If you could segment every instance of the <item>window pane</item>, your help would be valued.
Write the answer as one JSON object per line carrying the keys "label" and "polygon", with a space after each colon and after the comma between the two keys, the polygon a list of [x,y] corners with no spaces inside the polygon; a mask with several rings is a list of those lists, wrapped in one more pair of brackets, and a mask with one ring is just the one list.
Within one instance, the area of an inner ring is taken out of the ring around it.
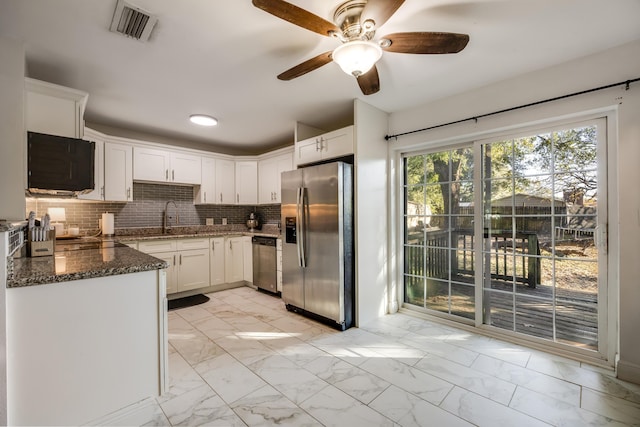
{"label": "window pane", "polygon": [[[416,297],[417,288],[414,282],[405,282],[406,299],[430,309],[466,317],[473,316],[475,303],[472,284],[468,286],[458,283],[452,286],[452,280],[458,280],[463,283],[473,283],[473,205],[474,197],[473,174],[473,147],[465,147],[420,155],[420,160],[411,158],[405,161],[405,179],[407,183],[424,183],[421,194],[414,186],[405,186],[405,214],[407,218],[405,243],[411,242],[416,248],[405,248],[405,272],[410,271],[417,274],[426,276],[426,301],[419,301]],[[461,264],[463,269],[458,273],[457,266]],[[424,195],[423,203],[419,200]]]}
{"label": "window pane", "polygon": [[447,280],[427,279],[427,290],[426,307],[433,310],[448,313],[449,311],[449,285]]}
{"label": "window pane", "polygon": [[473,285],[453,284],[452,282],[451,287],[451,314],[471,319],[475,319],[475,293]]}
{"label": "window pane", "polygon": [[494,292],[490,290],[486,290],[483,294],[484,304],[484,315],[483,322],[502,329],[513,331],[514,329],[513,304],[513,295],[500,292]]}
{"label": "window pane", "polygon": [[425,160],[423,156],[413,156],[405,159],[405,184],[409,186],[419,184],[423,184],[426,182],[425,173]]}
{"label": "window pane", "polygon": [[405,302],[416,305],[424,307],[424,279],[419,277],[405,276]]}
{"label": "window pane", "polygon": [[534,336],[551,340],[554,340],[554,320],[553,315],[554,309],[552,301],[535,298],[531,298],[523,296],[516,296],[515,305],[515,331]]}
{"label": "window pane", "polygon": [[405,246],[405,251],[404,255],[405,261],[405,273],[407,274],[419,276],[424,276],[425,272],[424,263],[424,246]]}

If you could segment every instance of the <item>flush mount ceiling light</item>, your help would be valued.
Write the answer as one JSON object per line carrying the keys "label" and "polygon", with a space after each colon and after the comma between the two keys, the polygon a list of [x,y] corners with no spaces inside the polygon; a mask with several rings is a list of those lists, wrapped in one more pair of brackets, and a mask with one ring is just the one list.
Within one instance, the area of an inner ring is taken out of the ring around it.
{"label": "flush mount ceiling light", "polygon": [[378,44],[369,41],[355,40],[343,44],[339,46],[333,51],[332,56],[333,61],[337,63],[345,73],[358,77],[371,69],[382,56],[382,49]]}
{"label": "flush mount ceiling light", "polygon": [[217,125],[218,121],[213,117],[207,115],[199,114],[194,114],[190,116],[190,121],[195,124],[197,124],[203,126],[213,126]]}

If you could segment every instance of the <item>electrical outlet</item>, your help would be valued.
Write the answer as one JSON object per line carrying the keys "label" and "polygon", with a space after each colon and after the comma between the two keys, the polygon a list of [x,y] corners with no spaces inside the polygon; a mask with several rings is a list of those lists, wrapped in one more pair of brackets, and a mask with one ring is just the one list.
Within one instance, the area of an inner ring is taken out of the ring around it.
{"label": "electrical outlet", "polygon": [[212,218],[206,218],[206,225],[214,225],[214,219]]}
{"label": "electrical outlet", "polygon": [[227,218],[222,218],[222,225],[227,225]]}

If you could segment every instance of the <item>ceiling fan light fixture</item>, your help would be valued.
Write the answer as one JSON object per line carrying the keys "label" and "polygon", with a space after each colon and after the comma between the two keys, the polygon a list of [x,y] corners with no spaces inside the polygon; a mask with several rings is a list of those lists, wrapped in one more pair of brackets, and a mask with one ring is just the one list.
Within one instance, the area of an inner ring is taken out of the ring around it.
{"label": "ceiling fan light fixture", "polygon": [[333,61],[337,63],[345,73],[357,77],[369,71],[382,56],[382,50],[380,46],[373,42],[360,40],[356,40],[342,44],[333,51],[332,56]]}
{"label": "ceiling fan light fixture", "polygon": [[199,114],[192,114],[190,117],[190,121],[195,124],[197,124],[203,126],[213,126],[217,125],[218,121],[213,117],[207,115]]}

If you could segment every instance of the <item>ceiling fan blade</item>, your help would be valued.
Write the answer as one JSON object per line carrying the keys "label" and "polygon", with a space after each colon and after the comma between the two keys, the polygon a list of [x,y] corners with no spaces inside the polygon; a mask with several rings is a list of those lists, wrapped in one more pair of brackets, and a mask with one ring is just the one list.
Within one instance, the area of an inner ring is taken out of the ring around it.
{"label": "ceiling fan blade", "polygon": [[264,11],[289,22],[293,24],[325,36],[329,36],[331,31],[340,32],[339,28],[334,24],[306,10],[282,0],[251,0],[254,6]]}
{"label": "ceiling fan blade", "polygon": [[301,63],[285,71],[276,77],[279,79],[287,81],[299,77],[324,65],[328,63],[332,62],[332,51],[328,51],[308,60]]}
{"label": "ceiling fan blade", "polygon": [[465,48],[469,40],[469,36],[466,34],[439,32],[408,32],[404,33],[395,33],[384,36],[381,41],[388,40],[392,43],[388,47],[381,46],[384,51],[401,53],[418,54],[446,54],[459,52]]}
{"label": "ceiling fan blade", "polygon": [[367,72],[357,77],[357,81],[360,88],[364,95],[370,95],[375,93],[380,90],[379,76],[375,65]]}
{"label": "ceiling fan blade", "polygon": [[374,20],[376,28],[380,28],[396,11],[404,2],[406,0],[368,0],[361,14],[361,22],[368,20]]}

